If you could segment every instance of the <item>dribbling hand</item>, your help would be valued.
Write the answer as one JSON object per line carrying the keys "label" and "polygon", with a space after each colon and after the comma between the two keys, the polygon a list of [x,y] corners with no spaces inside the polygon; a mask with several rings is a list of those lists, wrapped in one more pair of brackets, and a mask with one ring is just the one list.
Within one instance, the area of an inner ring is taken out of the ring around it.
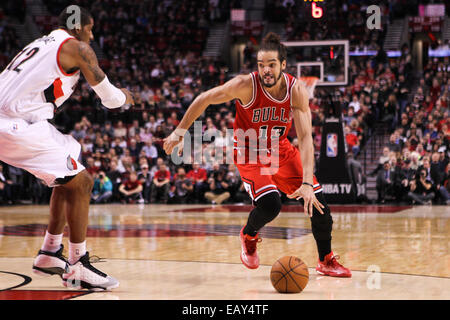
{"label": "dribbling hand", "polygon": [[304,212],[306,216],[312,217],[313,213],[313,207],[314,207],[321,213],[319,214],[324,214],[323,210],[321,209],[325,207],[319,202],[315,196],[313,189],[311,186],[303,184],[293,193],[289,195],[286,196],[291,199],[296,199],[303,198],[304,202]]}

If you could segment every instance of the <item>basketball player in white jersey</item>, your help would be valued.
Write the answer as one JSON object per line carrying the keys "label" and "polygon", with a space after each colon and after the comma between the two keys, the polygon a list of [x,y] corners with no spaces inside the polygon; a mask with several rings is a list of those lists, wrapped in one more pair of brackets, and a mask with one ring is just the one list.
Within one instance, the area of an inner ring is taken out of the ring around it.
{"label": "basketball player in white jersey", "polygon": [[[89,12],[82,8],[74,12],[67,7],[59,16],[59,28],[27,45],[8,65],[0,75],[0,160],[14,166],[28,171],[53,188],[50,204],[50,218],[43,244],[33,263],[33,272],[43,275],[60,275],[65,286],[93,290],[108,290],[118,286],[120,282],[95,268],[89,263],[89,254],[86,250],[86,237],[90,197],[94,180],[79,161],[81,146],[73,137],[61,133],[46,120],[53,118],[54,112],[72,93],[82,73],[89,84],[101,99],[103,105],[108,108],[118,108],[125,104],[134,104],[133,97],[129,91],[117,88],[109,82],[107,77],[99,67],[97,58],[89,43],[93,38],[92,30],[94,22]],[[68,262],[62,255],[63,247],[62,243],[63,231],[67,222],[69,230],[69,249]]]}

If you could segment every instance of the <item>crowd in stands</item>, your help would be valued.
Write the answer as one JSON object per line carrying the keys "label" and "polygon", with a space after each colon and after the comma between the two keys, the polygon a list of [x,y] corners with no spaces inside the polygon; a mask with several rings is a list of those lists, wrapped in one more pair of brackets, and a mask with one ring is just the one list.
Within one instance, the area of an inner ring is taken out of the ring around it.
{"label": "crowd in stands", "polygon": [[[234,165],[194,159],[194,153],[189,164],[175,165],[162,149],[163,141],[175,128],[189,105],[200,92],[227,81],[230,77],[227,66],[222,61],[201,57],[209,26],[214,21],[228,19],[229,9],[237,1],[131,1],[123,2],[100,0],[93,2],[80,0],[74,2],[91,9],[95,19],[94,35],[101,50],[100,63],[112,82],[129,88],[134,92],[136,105],[129,109],[108,110],[102,107],[98,99],[88,85],[82,81],[71,98],[55,116],[54,123],[62,132],[71,134],[82,146],[82,162],[95,179],[91,203],[226,203],[251,202],[241,183],[238,171]],[[400,58],[388,59],[380,45],[384,35],[382,31],[371,37],[362,32],[362,39],[351,39],[356,46],[361,42],[378,49],[376,57],[352,57],[350,61],[350,85],[335,90],[333,109],[327,102],[329,92],[319,88],[310,103],[313,125],[313,134],[317,157],[321,142],[321,127],[325,119],[339,108],[342,113],[345,137],[349,149],[357,158],[378,123],[385,124],[393,135],[378,169],[370,174],[380,176],[379,201],[383,203],[389,195],[395,195],[395,200],[425,203],[429,201],[448,203],[448,139],[449,67],[448,58],[430,62],[425,68],[416,92],[411,92],[415,78],[408,48],[404,49]],[[25,171],[3,164],[0,168],[0,201],[11,203],[31,195],[33,203],[48,203],[52,191]],[[201,118],[203,132],[208,129],[219,134],[212,144],[216,147],[226,147],[228,130],[232,129],[234,118],[234,103],[210,106]],[[313,39],[332,38],[353,34],[348,30],[326,27],[322,35],[315,35]],[[346,8],[338,5],[330,20],[344,13],[357,19],[359,7],[350,6]],[[431,181],[433,193],[427,191],[427,197],[423,199],[420,170],[424,167],[428,170],[424,181]],[[48,7],[57,14],[64,8],[62,0],[44,0]],[[301,24],[286,28],[288,37],[295,34],[306,36]],[[291,1],[275,1],[274,3],[290,10],[295,14],[295,4]],[[288,136],[294,145],[298,143],[294,127]],[[210,146],[204,142],[200,149],[204,155]],[[249,72],[252,67],[249,61],[242,72]],[[184,41],[187,37],[198,41]]]}
{"label": "crowd in stands", "polygon": [[370,174],[377,175],[378,202],[383,203],[388,200],[405,201],[420,204],[440,203],[445,204],[450,204],[449,161],[450,118],[449,114],[450,76],[449,57],[440,59],[434,58],[429,61],[421,74],[416,92],[412,94],[412,99],[402,99],[397,96],[391,99],[395,112],[391,125],[393,129],[388,144],[384,149],[377,168]]}

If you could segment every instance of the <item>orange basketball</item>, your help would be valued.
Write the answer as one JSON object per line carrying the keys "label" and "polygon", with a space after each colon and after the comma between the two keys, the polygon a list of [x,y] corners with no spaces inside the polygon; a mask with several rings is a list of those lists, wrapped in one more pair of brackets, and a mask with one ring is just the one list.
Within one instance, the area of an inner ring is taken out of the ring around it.
{"label": "orange basketball", "polygon": [[278,292],[283,293],[298,293],[302,291],[306,286],[308,282],[309,278],[309,273],[307,265],[299,258],[294,256],[284,256],[275,262],[272,267],[270,276],[271,282],[273,286]]}

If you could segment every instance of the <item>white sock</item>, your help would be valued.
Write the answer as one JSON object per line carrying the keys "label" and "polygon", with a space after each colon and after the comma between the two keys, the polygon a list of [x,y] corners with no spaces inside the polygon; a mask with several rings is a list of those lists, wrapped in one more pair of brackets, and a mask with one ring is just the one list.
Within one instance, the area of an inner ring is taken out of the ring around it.
{"label": "white sock", "polygon": [[69,263],[73,265],[74,264],[83,256],[86,254],[86,241],[79,243],[71,243],[69,240]]}
{"label": "white sock", "polygon": [[46,231],[43,244],[42,245],[41,250],[52,252],[57,252],[60,248],[61,242],[62,244],[63,233],[57,235],[53,235]]}

